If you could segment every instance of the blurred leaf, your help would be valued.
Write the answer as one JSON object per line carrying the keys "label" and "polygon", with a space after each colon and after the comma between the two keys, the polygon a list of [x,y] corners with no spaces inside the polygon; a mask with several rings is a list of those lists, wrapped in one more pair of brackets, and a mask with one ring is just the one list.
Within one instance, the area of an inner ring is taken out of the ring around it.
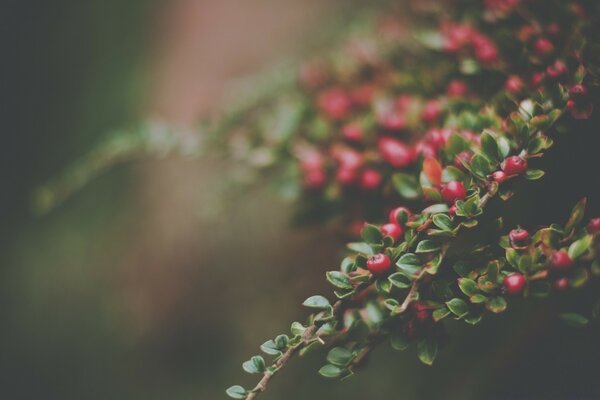
{"label": "blurred leaf", "polygon": [[581,220],[583,217],[585,209],[587,202],[587,198],[584,197],[576,204],[572,211],[568,221],[565,226],[565,231],[568,232],[572,230]]}
{"label": "blurred leaf", "polygon": [[338,366],[343,367],[347,365],[353,358],[353,354],[348,349],[341,347],[335,347],[329,351],[327,357],[327,361],[332,364]]}
{"label": "blurred leaf", "polygon": [[332,285],[342,289],[353,289],[353,285],[347,275],[341,272],[337,271],[327,271],[326,274],[326,278]]}
{"label": "blurred leaf", "polygon": [[415,251],[417,254],[424,253],[428,253],[435,252],[440,250],[440,245],[437,243],[431,240],[424,240],[420,242],[419,242]]}
{"label": "blurred leaf", "polygon": [[320,369],[319,372],[320,375],[327,378],[337,378],[341,376],[344,372],[344,370],[335,365],[327,364]]}
{"label": "blurred leaf", "polygon": [[417,199],[421,193],[419,185],[416,180],[414,176],[408,174],[400,173],[395,173],[392,177],[392,183],[395,189],[403,198],[408,199]]}
{"label": "blurred leaf", "polygon": [[262,373],[265,369],[265,364],[264,359],[260,356],[253,356],[250,360],[246,361],[242,364],[243,369],[248,373],[253,374],[257,374]]}
{"label": "blurred leaf", "polygon": [[563,322],[572,327],[577,328],[582,328],[588,325],[589,321],[587,318],[579,314],[575,313],[562,313],[564,314],[560,314],[560,318]]}
{"label": "blurred leaf", "polygon": [[447,304],[446,305],[451,312],[457,316],[455,317],[461,318],[467,314],[468,312],[468,307],[467,303],[463,300],[458,298],[455,298],[445,303]]}
{"label": "blurred leaf", "polygon": [[432,339],[428,338],[420,341],[417,345],[417,353],[420,361],[427,365],[432,365],[436,357],[438,348],[437,342]]}
{"label": "blurred leaf", "polygon": [[245,389],[241,386],[239,385],[235,385],[230,387],[226,390],[226,394],[230,397],[234,399],[245,399],[247,394]]}

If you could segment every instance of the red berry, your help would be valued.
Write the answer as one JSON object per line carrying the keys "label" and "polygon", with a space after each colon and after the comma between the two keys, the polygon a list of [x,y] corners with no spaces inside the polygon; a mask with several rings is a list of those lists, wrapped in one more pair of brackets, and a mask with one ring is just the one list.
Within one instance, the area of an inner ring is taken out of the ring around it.
{"label": "red berry", "polygon": [[527,170],[528,166],[527,160],[524,159],[518,156],[510,156],[505,159],[502,164],[502,170],[508,175],[518,175],[523,173]]}
{"label": "red berry", "polygon": [[369,271],[376,275],[384,274],[390,270],[391,266],[391,262],[390,258],[386,255],[379,253],[367,259],[367,267]]}
{"label": "red berry", "polygon": [[569,282],[567,278],[563,277],[556,280],[553,284],[554,288],[560,291],[563,291],[569,288]]}
{"label": "red berry", "polygon": [[381,126],[388,130],[392,131],[396,131],[401,130],[405,128],[407,123],[406,118],[401,113],[394,111],[385,113],[385,114],[379,118],[379,122]]}
{"label": "red berry", "polygon": [[587,230],[588,232],[593,234],[594,233],[600,232],[600,217],[598,217],[590,220],[587,226]]}
{"label": "red berry", "polygon": [[349,113],[351,106],[351,100],[347,93],[343,90],[338,88],[333,88],[321,92],[318,97],[318,105],[321,111],[330,118],[336,120],[343,119]]}
{"label": "red berry", "polygon": [[324,172],[320,169],[308,170],[304,175],[304,184],[307,188],[312,189],[317,189],[322,187],[326,182],[326,176]]}
{"label": "red berry", "polygon": [[437,151],[436,147],[432,144],[422,141],[424,140],[420,140],[415,144],[414,148],[414,152],[423,156],[423,158],[436,157],[437,153]]}
{"label": "red berry", "polygon": [[550,268],[558,270],[567,269],[573,265],[573,261],[568,254],[564,251],[558,251],[553,253],[550,259]]}
{"label": "red berry", "polygon": [[345,125],[342,129],[342,134],[345,139],[354,142],[358,142],[362,140],[363,136],[363,131],[360,125],[355,123],[350,123]]}
{"label": "red berry", "polygon": [[526,279],[522,274],[518,273],[513,273],[506,276],[503,281],[506,292],[510,295],[515,295],[521,293],[526,283]]}
{"label": "red berry", "polygon": [[506,180],[506,173],[502,171],[495,171],[492,175],[492,177],[495,182],[502,183]]}
{"label": "red berry", "polygon": [[573,99],[569,99],[566,105],[569,110],[574,110],[576,106],[576,104],[574,100]]}
{"label": "red berry", "polygon": [[554,46],[552,42],[546,38],[538,38],[534,44],[534,49],[538,55],[545,55],[553,51],[554,50]]}
{"label": "red berry", "polygon": [[521,78],[519,76],[515,75],[510,75],[512,76],[509,76],[505,83],[505,90],[511,93],[516,94],[520,93],[523,88],[523,82]]}
{"label": "red berry", "polygon": [[416,319],[421,322],[423,322],[427,321],[430,317],[430,312],[424,304],[420,302],[417,302],[413,303],[413,308],[415,312]]}
{"label": "red berry", "polygon": [[519,229],[514,229],[509,232],[509,238],[511,242],[515,245],[520,246],[527,244],[530,238],[529,232],[526,230],[518,228]]}
{"label": "red berry", "polygon": [[498,52],[496,46],[491,42],[475,47],[475,56],[481,63],[486,64],[490,64],[494,62],[498,59]]}
{"label": "red berry", "polygon": [[464,186],[461,182],[457,181],[451,181],[446,184],[442,187],[441,192],[443,199],[447,202],[451,203],[457,200],[463,200],[466,196],[466,190]]}
{"label": "red berry", "polygon": [[405,215],[402,219],[406,219],[407,220],[412,214],[410,210],[408,208],[404,207],[397,207],[392,210],[389,214],[389,222],[393,224],[398,224],[400,223],[402,215]]}
{"label": "red berry", "polygon": [[380,229],[381,233],[385,236],[389,236],[391,237],[396,241],[402,237],[403,231],[401,226],[396,223],[389,223],[381,226]]}
{"label": "red berry", "polygon": [[531,85],[534,87],[539,87],[542,83],[545,78],[545,74],[542,72],[536,72],[532,74],[531,81]]}
{"label": "red berry", "polygon": [[434,99],[435,100],[430,100],[426,102],[423,108],[421,115],[422,119],[426,122],[435,122],[441,113],[442,109],[439,101]]}
{"label": "red berry", "polygon": [[356,176],[356,170],[351,168],[344,167],[342,166],[337,170],[336,177],[336,181],[343,185],[350,185],[355,182]]}
{"label": "red berry", "polygon": [[381,174],[377,170],[369,168],[363,171],[360,178],[360,185],[362,189],[368,190],[372,190],[378,187],[381,183],[382,179]]}
{"label": "red berry", "polygon": [[464,81],[456,79],[450,82],[447,87],[447,95],[450,97],[462,97],[467,94],[468,88]]}
{"label": "red berry", "polygon": [[575,99],[578,98],[582,97],[586,95],[588,91],[586,87],[580,84],[575,84],[577,85],[573,85],[569,90],[569,93],[570,97]]}
{"label": "red berry", "polygon": [[394,167],[399,168],[405,167],[412,163],[414,159],[414,154],[411,148],[404,143],[397,139],[389,137],[382,137],[378,143],[378,150],[384,160]]}
{"label": "red berry", "polygon": [[454,216],[456,213],[457,208],[455,204],[453,204],[449,209],[448,211],[449,215]]}
{"label": "red berry", "polygon": [[567,67],[564,62],[560,60],[556,60],[554,64],[547,67],[546,72],[549,78],[556,79],[563,75],[564,75],[568,72]]}
{"label": "red berry", "polygon": [[474,155],[471,152],[467,151],[462,151],[456,155],[453,161],[454,166],[462,170],[466,169],[465,168],[464,165],[462,161],[469,163]]}

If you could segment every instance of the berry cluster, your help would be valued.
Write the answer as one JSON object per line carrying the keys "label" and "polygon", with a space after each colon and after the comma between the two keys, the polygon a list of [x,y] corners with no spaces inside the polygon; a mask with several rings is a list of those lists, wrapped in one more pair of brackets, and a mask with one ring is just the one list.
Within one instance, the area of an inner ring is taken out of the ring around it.
{"label": "berry cluster", "polygon": [[[354,42],[342,62],[326,59],[312,60],[301,67],[302,112],[292,130],[279,142],[268,136],[279,154],[292,154],[308,204],[342,212],[350,225],[360,232],[361,241],[349,243],[350,254],[343,260],[339,270],[327,272],[327,279],[335,288],[336,303],[316,294],[303,303],[316,310],[305,323],[293,322],[290,335],[282,334],[264,343],[261,349],[276,358],[269,367],[260,355],[243,363],[246,371],[263,375],[261,381],[251,391],[235,385],[227,391],[231,397],[253,399],[264,390],[272,376],[294,355],[326,344],[332,347],[320,374],[330,378],[349,377],[374,347],[387,340],[398,351],[416,343],[418,357],[424,364],[433,364],[443,332],[443,320],[451,317],[475,326],[486,315],[505,311],[510,297],[537,297],[584,286],[599,273],[600,218],[592,219],[585,228],[580,227],[586,200],[579,202],[564,225],[552,224],[533,233],[518,227],[505,235],[501,216],[487,215],[488,202],[510,200],[517,181],[541,179],[545,172],[535,168],[536,161],[554,144],[551,137],[557,124],[566,129],[573,119],[589,118],[593,110],[594,69],[585,57],[590,23],[585,17],[585,10],[599,11],[596,5],[555,1],[486,0],[483,4],[453,5],[453,20],[440,16],[433,27],[423,28],[430,19],[414,13],[419,25],[415,42],[395,33],[394,22],[386,17],[369,40]],[[492,232],[499,241],[489,242]],[[337,207],[321,207],[332,202]],[[386,221],[380,217],[388,209]],[[379,223],[364,223],[365,218]]]}

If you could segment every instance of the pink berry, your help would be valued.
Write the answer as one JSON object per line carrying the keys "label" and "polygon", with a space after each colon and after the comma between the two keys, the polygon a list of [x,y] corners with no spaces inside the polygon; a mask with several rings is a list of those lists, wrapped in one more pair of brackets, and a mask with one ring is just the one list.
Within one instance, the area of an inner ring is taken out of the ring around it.
{"label": "pink berry", "polygon": [[510,156],[505,159],[502,164],[502,169],[508,176],[515,175],[519,175],[527,171],[528,165],[527,160],[524,159],[518,156]]}
{"label": "pink berry", "polygon": [[426,122],[432,123],[436,121],[441,113],[442,109],[439,101],[434,99],[435,100],[430,100],[426,102],[423,108],[421,115],[422,119]]}
{"label": "pink berry", "polygon": [[519,273],[513,273],[506,276],[503,281],[506,292],[510,295],[515,295],[521,293],[525,287],[526,281],[525,277]]}
{"label": "pink berry", "polygon": [[492,177],[495,182],[502,183],[506,180],[507,176],[505,172],[501,171],[494,171],[496,172],[492,173]]}
{"label": "pink berry", "polygon": [[349,141],[356,142],[358,142],[362,140],[363,136],[363,131],[360,125],[356,123],[350,123],[343,126],[342,130],[342,134],[345,139]]}
{"label": "pink berry", "polygon": [[599,232],[600,232],[600,217],[598,217],[590,220],[587,226],[587,230],[588,232],[593,234]]}
{"label": "pink berry", "polygon": [[379,253],[367,259],[367,269],[375,275],[381,275],[386,273],[390,270],[391,266],[391,262],[390,258],[386,255]]}
{"label": "pink berry", "polygon": [[468,88],[464,81],[456,79],[450,82],[447,87],[447,95],[454,98],[458,97],[462,97],[466,95],[468,91]]}
{"label": "pink berry", "polygon": [[558,251],[553,253],[550,259],[550,268],[557,270],[562,270],[567,269],[573,265],[573,261],[568,254],[564,251]]}
{"label": "pink berry", "polygon": [[381,174],[375,169],[370,168],[363,171],[360,178],[360,188],[367,190],[371,190],[375,189],[380,186],[382,179]]}
{"label": "pink berry", "polygon": [[404,143],[397,139],[389,137],[382,137],[378,143],[378,149],[380,154],[384,160],[394,167],[399,168],[405,167],[412,163],[414,159],[414,154],[411,148]]}
{"label": "pink berry", "polygon": [[452,203],[458,200],[463,200],[466,196],[466,190],[464,186],[461,182],[457,181],[451,181],[444,185],[441,190],[442,198],[447,202]]}
{"label": "pink berry", "polygon": [[554,46],[552,42],[546,38],[541,38],[537,39],[534,44],[534,48],[535,52],[539,55],[545,55],[553,51],[554,50]]}
{"label": "pink berry", "polygon": [[396,223],[389,223],[381,226],[380,230],[383,235],[392,237],[395,241],[399,240],[402,237],[403,231],[402,227]]}
{"label": "pink berry", "polygon": [[389,222],[392,224],[398,224],[400,220],[400,218],[404,213],[404,217],[407,219],[412,215],[411,211],[408,208],[404,207],[397,207],[390,211],[389,216]]}
{"label": "pink berry", "polygon": [[318,105],[321,111],[329,117],[330,119],[337,120],[345,118],[350,111],[351,107],[351,100],[347,93],[343,90],[338,88],[333,88],[321,92],[318,97]]}
{"label": "pink berry", "polygon": [[567,278],[563,277],[554,281],[553,285],[556,290],[563,291],[569,288],[569,281]]}
{"label": "pink berry", "polygon": [[528,243],[530,238],[529,232],[526,230],[518,228],[519,229],[514,229],[509,232],[509,236],[510,242],[514,245],[518,246],[522,246]]}
{"label": "pink berry", "polygon": [[516,94],[520,93],[523,88],[523,84],[524,85],[522,80],[519,76],[515,75],[510,75],[505,83],[505,90],[509,92],[509,93]]}

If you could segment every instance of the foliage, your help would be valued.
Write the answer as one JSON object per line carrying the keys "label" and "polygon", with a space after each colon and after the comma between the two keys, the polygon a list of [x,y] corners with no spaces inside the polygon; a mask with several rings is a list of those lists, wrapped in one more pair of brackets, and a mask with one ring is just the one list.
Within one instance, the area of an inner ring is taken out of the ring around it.
{"label": "foliage", "polygon": [[[501,313],[511,307],[510,297],[544,297],[558,291],[580,288],[599,273],[597,218],[581,228],[586,199],[578,203],[565,223],[545,226],[532,233],[516,228],[506,235],[501,216],[487,213],[489,201],[509,201],[518,181],[543,179],[544,173],[535,164],[554,143],[550,137],[556,130],[568,131],[570,120],[588,118],[595,107],[588,92],[597,86],[596,65],[584,57],[595,38],[588,15],[598,16],[598,5],[549,1],[512,1],[454,4],[451,10],[416,6],[411,17],[417,27],[413,38],[395,34],[401,27],[387,16],[376,28],[376,34],[352,45],[349,53],[307,63],[300,71],[301,95],[295,96],[296,106],[268,115],[286,129],[265,129],[250,122],[243,130],[250,149],[267,149],[273,156],[272,164],[290,164],[303,188],[304,204],[342,214],[349,222],[368,217],[382,222],[382,211],[401,204],[419,212],[392,210],[389,221],[381,225],[359,223],[362,241],[348,244],[350,253],[342,262],[339,270],[327,272],[326,279],[334,286],[335,304],[322,296],[311,296],[303,305],[318,309],[304,323],[294,322],[285,346],[267,345],[268,354],[275,355],[272,365],[263,367],[260,383],[250,390],[237,388],[239,398],[253,399],[264,390],[272,376],[296,353],[302,354],[319,347],[328,347],[327,362],[318,372],[326,378],[345,378],[352,375],[376,345],[387,341],[397,351],[415,345],[419,360],[430,366],[435,360],[444,336],[444,320],[455,319],[475,326],[485,315]],[[587,326],[589,317],[568,312],[560,318],[574,327]]]}

